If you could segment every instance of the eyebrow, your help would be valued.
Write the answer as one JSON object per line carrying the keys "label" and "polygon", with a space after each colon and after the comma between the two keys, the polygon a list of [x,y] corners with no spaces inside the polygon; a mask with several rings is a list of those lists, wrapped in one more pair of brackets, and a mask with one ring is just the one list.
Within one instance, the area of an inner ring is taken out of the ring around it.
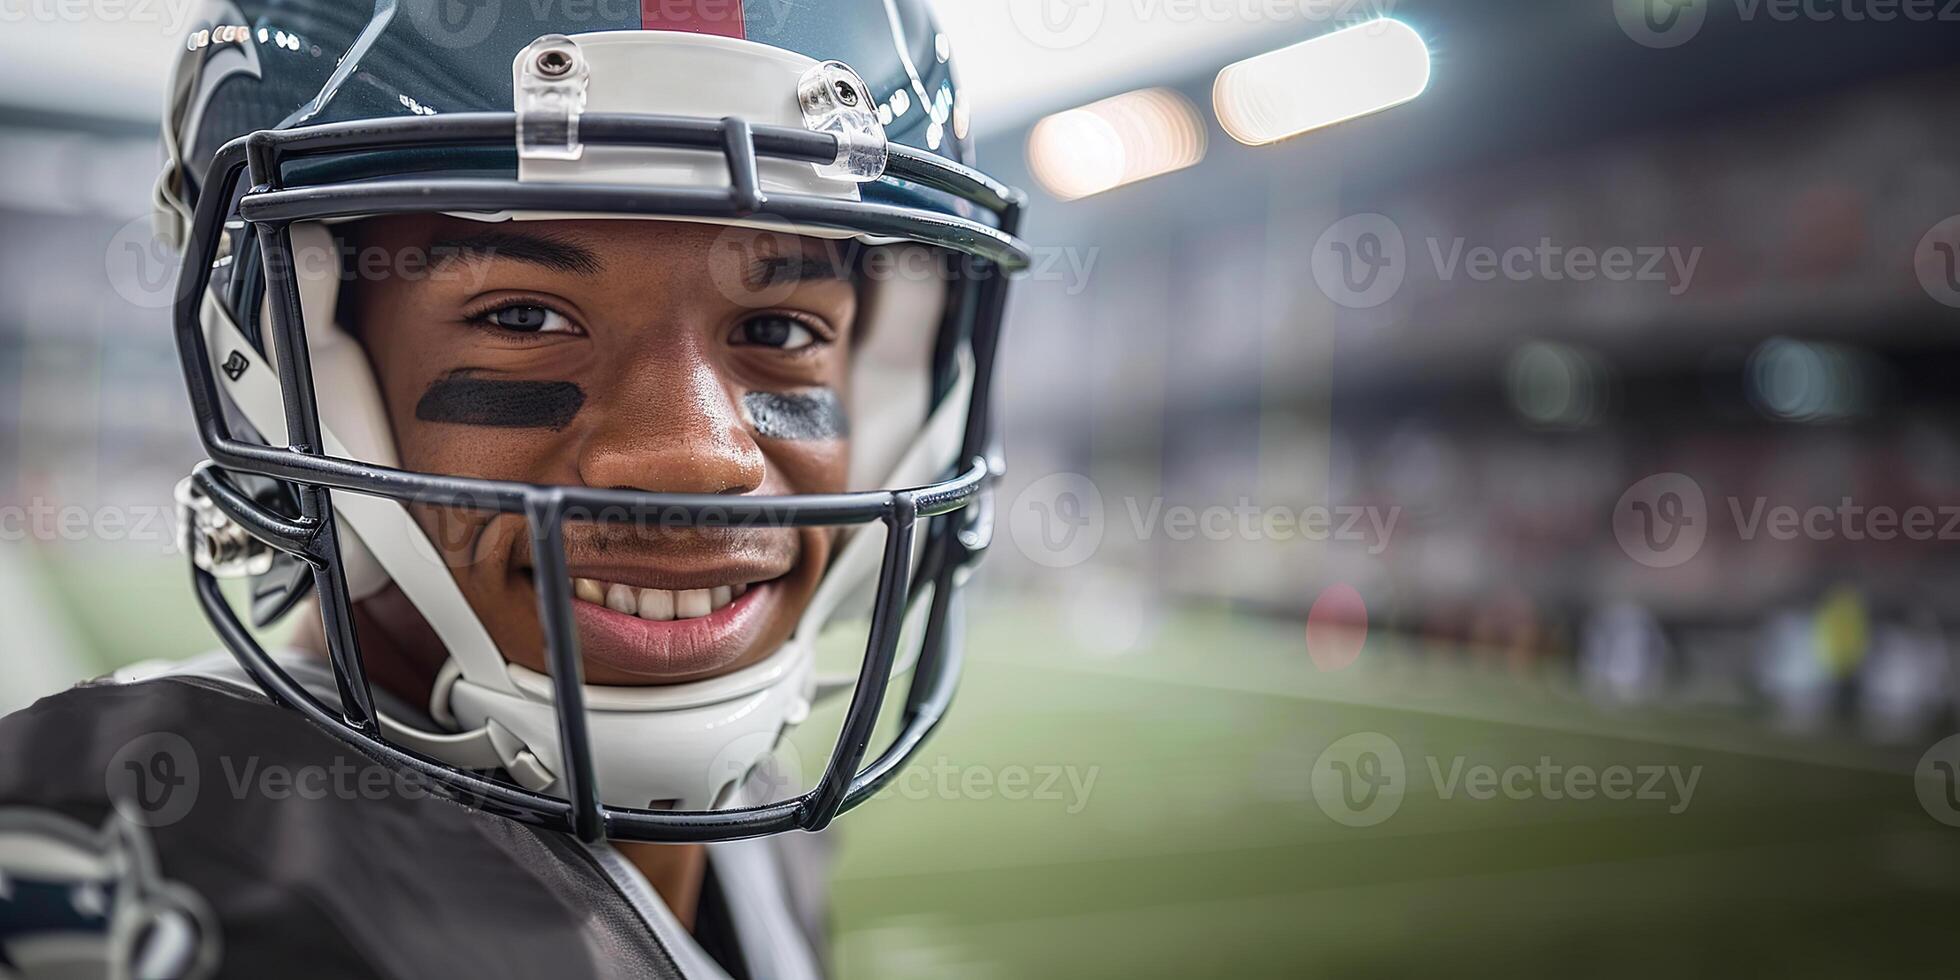
{"label": "eyebrow", "polygon": [[492,231],[435,241],[429,247],[430,255],[440,263],[466,256],[477,256],[490,259],[504,259],[537,265],[554,271],[584,276],[597,275],[603,266],[595,251],[577,243],[557,237],[506,231]]}
{"label": "eyebrow", "polygon": [[849,282],[852,278],[850,272],[830,256],[797,255],[765,258],[753,262],[746,277],[752,286],[765,287],[814,280],[833,280]]}

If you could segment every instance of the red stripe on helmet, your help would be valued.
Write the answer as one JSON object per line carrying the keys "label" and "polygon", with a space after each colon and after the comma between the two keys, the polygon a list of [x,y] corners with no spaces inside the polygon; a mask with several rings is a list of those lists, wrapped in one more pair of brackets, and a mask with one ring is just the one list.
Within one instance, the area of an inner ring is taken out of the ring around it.
{"label": "red stripe on helmet", "polygon": [[746,39],[743,0],[641,0],[641,16],[643,29],[681,31]]}

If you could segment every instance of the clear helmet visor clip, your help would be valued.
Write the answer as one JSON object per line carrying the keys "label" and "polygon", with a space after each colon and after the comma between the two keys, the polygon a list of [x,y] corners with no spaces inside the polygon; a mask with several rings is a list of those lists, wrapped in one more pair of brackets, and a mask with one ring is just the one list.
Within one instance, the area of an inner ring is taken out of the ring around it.
{"label": "clear helmet visor clip", "polygon": [[826,61],[813,66],[800,77],[798,85],[798,100],[806,127],[812,131],[834,135],[838,142],[838,156],[833,163],[815,167],[822,177],[862,183],[878,180],[886,170],[889,153],[886,133],[878,117],[870,89],[850,66],[837,61]]}
{"label": "clear helmet visor clip", "polygon": [[516,139],[520,156],[528,159],[579,160],[585,150],[579,136],[579,123],[586,106],[590,71],[576,43],[564,35],[546,35],[529,44],[515,59]]}
{"label": "clear helmet visor clip", "polygon": [[[585,149],[579,135],[579,123],[586,105],[591,72],[575,40],[563,35],[546,35],[530,43],[514,60],[517,148],[522,159],[580,160]],[[814,165],[821,177],[858,183],[873,182],[884,175],[889,157],[887,137],[870,89],[853,69],[839,61],[825,61],[810,67],[798,80],[796,96],[805,127],[814,132],[832,134],[838,141],[838,154],[832,163]]]}

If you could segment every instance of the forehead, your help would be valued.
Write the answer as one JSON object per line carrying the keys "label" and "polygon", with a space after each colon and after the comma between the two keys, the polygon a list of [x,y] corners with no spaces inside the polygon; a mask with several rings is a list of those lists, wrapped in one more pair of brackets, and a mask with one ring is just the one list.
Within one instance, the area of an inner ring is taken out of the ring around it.
{"label": "forehead", "polygon": [[766,229],[670,220],[610,219],[538,220],[487,222],[436,214],[386,216],[360,222],[352,237],[363,244],[393,248],[429,250],[432,259],[508,260],[559,267],[559,271],[587,274],[633,273],[642,275],[660,269],[745,266],[779,257],[838,261],[842,253],[836,241]]}

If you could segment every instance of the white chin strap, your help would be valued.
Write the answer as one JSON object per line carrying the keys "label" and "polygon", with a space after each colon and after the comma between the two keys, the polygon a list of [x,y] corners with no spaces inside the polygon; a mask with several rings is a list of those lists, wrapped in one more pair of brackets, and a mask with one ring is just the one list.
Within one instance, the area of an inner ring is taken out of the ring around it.
{"label": "white chin strap", "polygon": [[[584,687],[596,778],[603,803],[618,807],[700,810],[729,805],[744,775],[770,754],[787,731],[807,718],[815,697],[854,684],[856,673],[816,679],[813,649],[825,627],[867,612],[882,558],[884,527],[873,523],[846,534],[790,641],[753,666],[708,680],[656,687]],[[335,491],[333,498],[351,596],[358,601],[396,584],[433,628],[450,656],[432,697],[431,716],[449,732],[430,732],[384,716],[384,735],[399,744],[466,769],[503,769],[527,789],[554,792],[564,767],[550,678],[507,662],[469,606],[442,558],[404,507],[392,499]],[[952,465],[962,437],[973,371],[970,354],[960,354],[954,386],[928,418],[934,344],[947,297],[940,278],[898,275],[867,285],[853,358],[851,489],[913,486],[933,481]],[[590,67],[587,111],[739,115],[757,122],[802,125],[795,82],[815,61],[753,42],[671,32],[623,32],[576,37]],[[337,256],[329,230],[316,223],[292,226],[296,266],[327,454],[390,466],[399,465],[387,417],[364,350],[336,323],[338,259],[308,261],[306,256]],[[259,355],[214,297],[206,297],[204,327],[214,378],[263,437],[280,445],[286,428],[276,370]],[[584,161],[557,161],[522,180],[619,181],[631,168],[631,148],[606,148]],[[651,150],[645,169],[670,183],[727,186],[723,167],[687,166],[683,151]],[[823,178],[802,164],[801,171],[763,171],[764,186],[856,200],[856,184]],[[906,619],[895,676],[916,660],[924,602]],[[538,220],[566,215],[505,214],[492,220]],[[893,269],[937,268],[900,259]]]}

